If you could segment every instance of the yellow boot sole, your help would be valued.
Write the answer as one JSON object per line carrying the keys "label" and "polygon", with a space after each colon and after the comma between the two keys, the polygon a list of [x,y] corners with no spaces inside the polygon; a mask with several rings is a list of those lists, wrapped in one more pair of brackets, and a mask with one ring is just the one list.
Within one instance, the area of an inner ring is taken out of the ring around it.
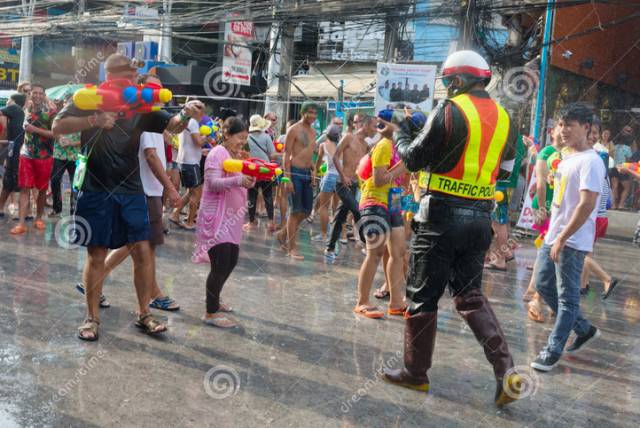
{"label": "yellow boot sole", "polygon": [[497,406],[503,406],[515,401],[519,399],[521,392],[523,388],[523,381],[520,375],[513,373],[506,378],[503,382],[502,390],[499,396],[495,402]]}
{"label": "yellow boot sole", "polygon": [[392,381],[385,376],[383,376],[383,379],[387,382],[391,384],[399,386],[418,391],[423,392],[428,392],[430,387],[431,386],[427,383],[421,384],[412,384],[404,382],[396,382]]}

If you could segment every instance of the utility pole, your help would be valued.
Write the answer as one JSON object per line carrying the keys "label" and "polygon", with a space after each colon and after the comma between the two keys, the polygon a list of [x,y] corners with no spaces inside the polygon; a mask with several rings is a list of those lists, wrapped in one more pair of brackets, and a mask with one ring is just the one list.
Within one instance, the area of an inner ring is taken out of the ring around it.
{"label": "utility pole", "polygon": [[464,0],[462,4],[461,16],[460,39],[460,44],[459,49],[473,49],[473,37],[472,39],[473,28],[476,6],[476,0]]}
{"label": "utility pole", "polygon": [[[74,55],[76,69],[82,68],[84,64],[81,60],[83,56],[83,35],[85,31],[84,25],[77,29],[75,36],[75,44],[73,48],[73,57]],[[84,0],[78,0],[76,13],[77,17],[77,23],[81,25],[86,5]]]}
{"label": "utility pole", "polygon": [[[279,74],[280,66],[280,46],[281,46],[279,33],[281,29],[281,24],[274,22],[271,24],[270,37],[270,44],[269,48],[270,52],[267,75],[267,89],[268,89],[275,85],[275,82]],[[277,107],[277,97],[267,96],[265,100],[264,115],[268,112],[275,112]],[[278,116],[278,124],[280,124],[280,120]],[[281,129],[279,125],[277,129]],[[275,17],[275,11],[274,13],[274,19]]]}
{"label": "utility pole", "polygon": [[163,0],[163,14],[161,24],[161,32],[159,48],[159,61],[167,63],[172,63],[172,33],[171,16],[173,0]]}
{"label": "utility pole", "polygon": [[[19,81],[31,80],[32,75],[32,69],[33,35],[26,35],[21,37],[21,39],[19,73]],[[29,32],[31,30],[36,0],[22,0],[21,11],[22,16],[26,18],[25,26]]]}
{"label": "utility pole", "polygon": [[[278,89],[276,101],[271,97],[267,97],[265,105],[265,112],[274,112],[277,117],[277,129],[282,132],[288,119],[290,91],[291,84],[294,49],[294,38],[295,25],[292,21],[288,21],[276,24],[275,21],[278,15],[276,6],[274,6],[273,16],[274,20],[271,30],[270,43],[271,41],[271,55],[269,63],[267,83],[269,87],[273,86],[276,78],[278,79]],[[289,10],[294,4],[292,0],[285,0],[282,6],[285,10]]]}
{"label": "utility pole", "polygon": [[399,24],[398,18],[389,14],[386,18],[385,32],[384,47],[384,62],[395,62],[396,56],[395,54],[398,40]]}
{"label": "utility pole", "polygon": [[278,121],[278,129],[283,130],[288,119],[289,109],[289,103],[293,66],[294,44],[294,39],[295,24],[287,22],[282,25],[280,61],[278,87],[278,102],[276,109]]}

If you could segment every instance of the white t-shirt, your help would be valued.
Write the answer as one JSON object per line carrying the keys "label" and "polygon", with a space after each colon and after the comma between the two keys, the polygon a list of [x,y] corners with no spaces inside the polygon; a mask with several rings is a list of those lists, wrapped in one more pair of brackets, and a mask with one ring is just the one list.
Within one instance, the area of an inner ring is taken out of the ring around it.
{"label": "white t-shirt", "polygon": [[163,186],[153,173],[145,157],[144,150],[148,148],[152,148],[156,150],[156,154],[160,160],[163,166],[164,171],[166,168],[166,161],[164,140],[162,134],[147,132],[143,132],[140,138],[139,153],[140,175],[144,191],[147,196],[163,196]]}
{"label": "white t-shirt", "polygon": [[[551,212],[550,226],[545,238],[545,244],[552,246],[560,232],[567,226],[580,200],[580,191],[585,190],[601,193],[606,175],[606,171],[603,161],[593,149],[564,156],[554,177],[554,194]],[[595,223],[599,202],[599,198],[595,207],[586,222],[567,240],[566,246],[581,251],[592,252],[595,233]]]}
{"label": "white t-shirt", "polygon": [[199,123],[194,119],[190,119],[186,128],[180,133],[179,138],[180,143],[177,160],[178,164],[184,164],[199,165],[202,154],[202,150],[200,146],[194,143],[191,134],[199,134]]}

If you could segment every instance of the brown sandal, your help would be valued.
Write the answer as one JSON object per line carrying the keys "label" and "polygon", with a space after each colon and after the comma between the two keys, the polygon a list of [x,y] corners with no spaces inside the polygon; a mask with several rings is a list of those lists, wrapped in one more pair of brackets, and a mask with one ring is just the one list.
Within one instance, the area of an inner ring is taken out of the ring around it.
{"label": "brown sandal", "polygon": [[[147,313],[147,314],[140,316],[134,325],[146,333],[151,335],[165,332],[167,329],[166,325],[163,324],[155,319],[151,313]],[[158,327],[162,327],[159,330]]]}
{"label": "brown sandal", "polygon": [[[78,339],[85,341],[97,341],[99,336],[98,332],[99,320],[93,319],[88,317],[84,322],[78,329]],[[85,336],[81,334],[87,332],[92,333],[92,337]]]}

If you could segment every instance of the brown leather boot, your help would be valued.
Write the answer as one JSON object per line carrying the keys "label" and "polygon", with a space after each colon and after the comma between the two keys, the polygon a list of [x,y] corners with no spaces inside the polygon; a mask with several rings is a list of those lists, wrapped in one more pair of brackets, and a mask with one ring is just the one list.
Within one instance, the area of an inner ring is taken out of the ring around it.
{"label": "brown leather boot", "polygon": [[495,398],[495,403],[500,406],[507,404],[518,399],[522,388],[522,380],[518,374],[513,371],[514,364],[505,339],[499,323],[488,301],[479,289],[473,289],[454,298],[455,307],[459,313],[466,321],[479,343],[483,346],[486,358],[492,364],[497,382]]}
{"label": "brown leather boot", "polygon": [[437,327],[437,311],[432,312],[422,312],[412,315],[408,315],[406,318],[404,342],[404,368],[396,370],[384,368],[383,372],[383,379],[394,384],[415,390],[427,392],[429,389],[429,379],[427,375],[427,371],[431,366]]}

